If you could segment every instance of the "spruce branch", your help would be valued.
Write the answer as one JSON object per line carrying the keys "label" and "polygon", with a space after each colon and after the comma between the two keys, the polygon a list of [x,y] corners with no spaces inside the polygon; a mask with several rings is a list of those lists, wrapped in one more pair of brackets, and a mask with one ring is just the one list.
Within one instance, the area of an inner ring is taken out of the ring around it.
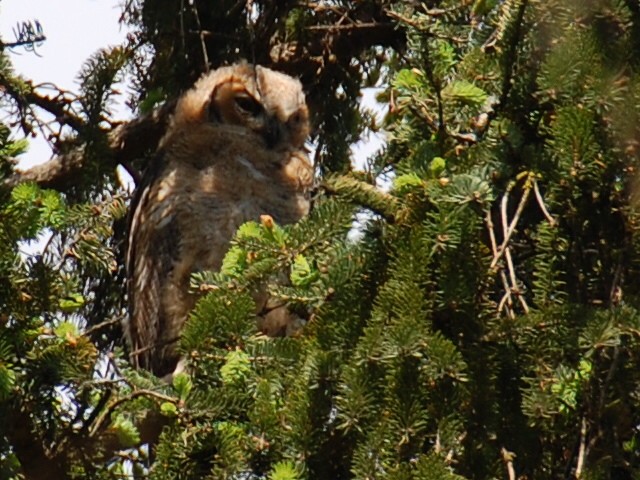
{"label": "spruce branch", "polygon": [[15,41],[7,43],[0,41],[0,51],[4,50],[5,47],[10,49],[21,46],[24,46],[26,50],[34,53],[38,56],[40,56],[36,50],[36,47],[41,45],[46,39],[42,25],[38,20],[26,21],[18,22],[16,26],[13,30],[15,37]]}
{"label": "spruce branch", "polygon": [[512,25],[507,25],[510,19],[514,2],[508,1],[503,4],[502,8],[504,12],[503,17],[503,23],[500,24],[494,38],[501,40],[508,26],[513,27],[513,34],[506,41],[508,48],[504,56],[503,63],[504,66],[502,84],[500,97],[497,105],[490,117],[492,118],[496,116],[499,109],[504,109],[513,86],[513,80],[515,68],[517,64],[517,52],[523,37],[523,31],[524,15],[528,4],[528,0],[515,0],[517,11],[514,19]]}
{"label": "spruce branch", "polygon": [[[438,112],[438,120],[434,119],[429,113],[429,109],[427,105],[416,96],[412,96],[413,103],[406,107],[417,117],[424,121],[430,129],[440,135],[439,139],[441,147],[446,136],[456,140],[457,142],[471,145],[479,142],[478,134],[472,132],[462,133],[451,130],[446,124],[444,120],[444,113],[443,104],[439,87],[432,81],[432,86],[436,92],[436,97]],[[392,95],[390,102],[392,110],[395,109],[394,100]],[[390,93],[393,95],[393,91]]]}
{"label": "spruce branch", "polygon": [[352,202],[369,209],[375,213],[380,215],[390,223],[394,222],[400,208],[398,199],[384,192],[375,186],[347,175],[338,175],[325,178],[321,186],[327,193],[337,195],[345,198]]}
{"label": "spruce branch", "polygon": [[6,434],[19,461],[26,478],[33,480],[44,480],[52,478],[61,479],[69,478],[66,472],[66,468],[62,459],[58,457],[52,457],[43,444],[36,431],[33,414],[23,406],[19,406],[11,411],[7,417]]}
{"label": "spruce branch", "polygon": [[[434,38],[450,41],[457,44],[462,45],[467,43],[467,39],[460,37],[443,35],[433,31],[420,22],[399,14],[399,13],[389,9],[385,9],[385,13],[390,17],[398,21],[398,22],[409,26],[421,33]],[[445,14],[445,10],[439,10],[437,14],[432,10],[428,11],[427,15],[434,17]],[[461,7],[454,7],[457,9]]]}
{"label": "spruce branch", "polygon": [[[326,70],[327,62],[331,68],[338,58],[355,58],[374,46],[386,48],[390,47],[403,50],[406,43],[406,30],[394,20],[382,4],[373,3],[370,9],[352,9],[318,2],[300,3],[299,8],[312,10],[314,18],[313,24],[303,26],[306,39],[303,45],[296,42],[282,42],[273,46],[270,53],[271,67],[297,75],[316,73]],[[288,52],[289,54],[281,55],[277,52]],[[238,2],[244,6],[247,2]]]}
{"label": "spruce branch", "polygon": [[620,363],[620,347],[616,345],[613,348],[613,357],[606,376],[604,381],[600,389],[600,393],[598,401],[598,406],[599,414],[602,415],[604,411],[606,403],[607,397],[607,393],[609,392],[611,383],[618,368]]}
{"label": "spruce branch", "polygon": [[168,402],[177,405],[181,401],[177,398],[147,389],[140,389],[132,392],[111,402],[97,418],[94,424],[89,431],[89,437],[95,437],[104,431],[111,416],[119,406],[134,400],[140,397],[147,397],[164,402]]}

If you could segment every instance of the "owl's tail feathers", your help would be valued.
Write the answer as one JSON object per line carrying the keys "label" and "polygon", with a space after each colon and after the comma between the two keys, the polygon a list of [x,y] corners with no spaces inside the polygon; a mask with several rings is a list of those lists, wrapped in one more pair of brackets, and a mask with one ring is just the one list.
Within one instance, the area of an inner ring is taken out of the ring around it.
{"label": "owl's tail feathers", "polygon": [[278,299],[268,298],[258,313],[258,329],[269,337],[285,337],[295,336],[301,333],[307,321],[296,313],[289,310],[286,304]]}

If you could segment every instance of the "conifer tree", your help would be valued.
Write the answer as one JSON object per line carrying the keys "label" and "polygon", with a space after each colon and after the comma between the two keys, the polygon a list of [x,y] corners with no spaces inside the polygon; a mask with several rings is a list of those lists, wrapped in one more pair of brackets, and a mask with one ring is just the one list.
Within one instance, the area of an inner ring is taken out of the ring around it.
{"label": "conifer tree", "polygon": [[[112,478],[347,479],[636,478],[640,473],[640,266],[638,203],[640,7],[632,0],[548,0],[252,2],[128,0],[123,6],[123,19],[132,31],[127,44],[97,52],[81,70],[78,98],[46,95],[12,70],[7,56],[0,56],[0,78],[6,122],[0,132],[0,419],[0,475],[4,478]],[[115,178],[115,165],[123,165],[137,179],[153,154],[177,95],[205,70],[243,58],[302,78],[314,117],[313,141],[319,187],[310,216],[286,228],[267,221],[246,223],[238,230],[220,271],[193,275],[192,287],[205,293],[188,320],[179,345],[190,367],[168,384],[128,365],[119,327],[124,313],[122,246],[128,197]],[[54,136],[56,159],[26,173],[14,172],[14,160],[26,147],[8,127],[34,132],[43,110],[54,114],[67,133]],[[273,339],[258,334],[252,292],[259,283],[309,321],[296,335]],[[350,167],[349,146],[373,128],[387,131],[387,146],[358,171]],[[127,73],[135,89],[129,101],[139,118],[123,125],[114,125],[109,111],[113,84]],[[380,86],[379,101],[389,106],[382,122],[358,104],[361,88]],[[26,242],[47,238],[43,254],[24,254]]]}

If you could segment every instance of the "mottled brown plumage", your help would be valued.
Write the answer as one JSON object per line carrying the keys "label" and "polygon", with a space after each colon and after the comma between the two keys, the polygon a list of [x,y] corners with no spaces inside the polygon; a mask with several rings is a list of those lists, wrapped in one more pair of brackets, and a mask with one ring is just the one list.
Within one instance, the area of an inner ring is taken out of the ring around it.
{"label": "mottled brown plumage", "polygon": [[312,183],[313,172],[304,148],[308,132],[308,113],[300,83],[291,77],[262,67],[242,64],[221,68],[202,78],[179,100],[168,131],[161,142],[157,158],[139,186],[132,204],[127,259],[128,274],[129,320],[125,327],[132,363],[160,375],[171,373],[177,364],[176,342],[195,299],[189,291],[189,278],[193,272],[219,268],[232,236],[241,224],[267,214],[282,224],[295,222],[309,211],[308,193]]}

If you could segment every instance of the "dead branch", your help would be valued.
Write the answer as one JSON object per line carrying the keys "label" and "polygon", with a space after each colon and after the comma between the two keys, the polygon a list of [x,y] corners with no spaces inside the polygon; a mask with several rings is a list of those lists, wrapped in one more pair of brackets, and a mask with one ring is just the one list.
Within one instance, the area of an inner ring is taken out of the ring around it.
{"label": "dead branch", "polygon": [[68,111],[71,102],[68,100],[61,101],[54,98],[36,93],[35,88],[29,83],[25,83],[29,88],[22,90],[17,87],[15,81],[0,72],[0,87],[1,91],[12,98],[18,105],[22,107],[30,105],[34,105],[53,115],[58,123],[68,126],[81,133],[87,130],[87,126],[84,120]]}
{"label": "dead branch", "polygon": [[515,455],[514,453],[509,451],[502,447],[501,450],[502,459],[506,466],[509,480],[516,480],[516,474],[513,462]]}
{"label": "dead branch", "polygon": [[587,446],[586,448],[587,428],[587,422],[585,417],[583,416],[581,423],[580,438],[580,443],[575,473],[575,479],[581,479],[585,461]]}
{"label": "dead branch", "polygon": [[509,221],[508,214],[508,205],[509,197],[516,183],[512,182],[507,188],[502,198],[500,207],[503,238],[502,242],[498,247],[496,239],[490,210],[486,213],[485,222],[490,236],[493,258],[489,268],[492,273],[497,271],[500,260],[504,257],[505,263],[504,267],[499,268],[501,278],[505,292],[498,306],[498,311],[505,309],[509,318],[514,318],[513,305],[513,296],[517,299],[525,313],[529,313],[529,308],[518,283],[510,248],[510,241],[524,210],[534,184],[533,174],[529,172],[523,172],[518,176],[518,180],[524,179],[523,193],[513,218]]}
{"label": "dead branch", "polygon": [[[500,276],[505,292],[498,306],[498,313],[504,309],[510,319],[515,319],[515,313],[513,309],[513,301],[511,293],[511,289],[505,273],[504,269],[500,269]],[[486,212],[485,221],[489,235],[492,251],[494,258],[498,255],[498,250],[493,221],[491,217],[491,211],[489,208]]]}
{"label": "dead branch", "polygon": [[[117,126],[108,135],[108,146],[110,153],[104,157],[114,168],[118,165],[122,165],[132,176],[136,182],[139,178],[138,172],[131,167],[131,162],[137,159],[142,158],[155,150],[166,128],[170,114],[173,110],[175,102],[169,102],[149,114]],[[70,152],[58,155],[46,163],[31,168],[23,172],[19,171],[14,175],[5,181],[5,185],[11,187],[23,182],[32,181],[43,187],[64,190],[73,184],[79,171],[83,169],[86,160],[83,146]]]}
{"label": "dead branch", "polygon": [[530,194],[531,188],[529,184],[529,179],[527,179],[522,197],[513,218],[509,223],[507,216],[507,208],[508,198],[512,187],[508,188],[503,197],[501,204],[501,210],[503,225],[503,230],[504,238],[502,244],[499,246],[497,254],[493,259],[490,266],[490,269],[495,268],[509,244],[511,237],[514,233]]}
{"label": "dead branch", "polygon": [[556,226],[556,221],[549,212],[544,202],[544,200],[540,191],[537,180],[534,177],[533,184],[534,192],[539,206],[545,217],[551,226]]}

